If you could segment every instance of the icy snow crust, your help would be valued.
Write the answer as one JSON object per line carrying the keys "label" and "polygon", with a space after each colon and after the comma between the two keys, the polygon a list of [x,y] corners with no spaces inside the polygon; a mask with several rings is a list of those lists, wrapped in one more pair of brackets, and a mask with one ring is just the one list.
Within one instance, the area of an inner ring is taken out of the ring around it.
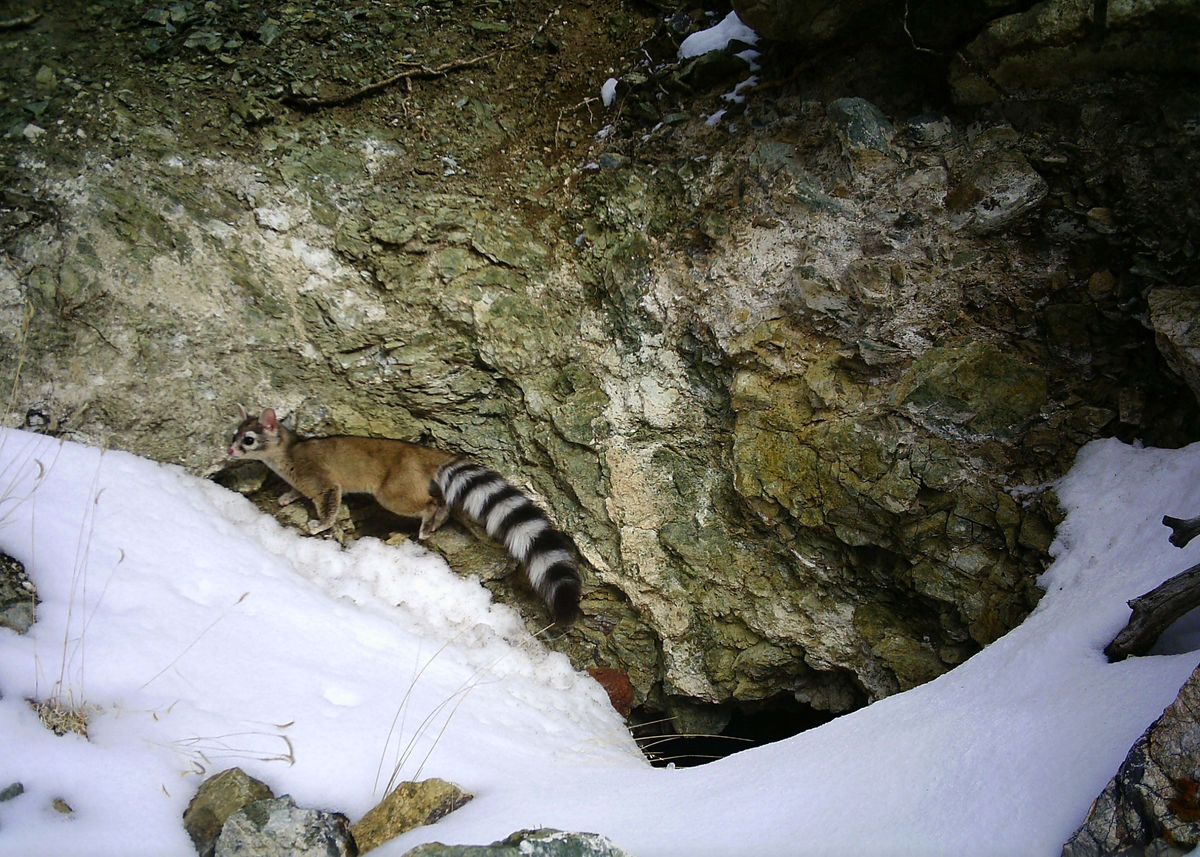
{"label": "icy snow crust", "polygon": [[[527,634],[517,616],[421,547],[362,540],[349,549],[284,529],[235,494],[169,466],[16,432],[0,433],[0,548],[24,562],[43,600],[28,636],[0,630],[0,788],[19,780],[26,793],[0,805],[0,855],[191,855],[179,817],[203,776],[237,764],[303,805],[342,810],[355,819],[372,806],[402,756],[401,777],[441,776],[476,794],[476,800],[430,828],[414,831],[377,850],[381,856],[402,854],[420,842],[487,843],[520,828],[546,826],[602,833],[635,855],[1057,855],[1129,747],[1170,701],[1198,661],[1195,652],[1107,664],[1100,650],[1129,617],[1125,602],[1196,561],[1199,541],[1182,552],[1168,545],[1160,515],[1200,513],[1200,444],[1183,450],[1145,450],[1106,440],[1086,446],[1058,491],[1070,513],[1052,549],[1057,560],[1042,580],[1048,594],[1023,625],[947,676],[796,737],[696,769],[660,770],[647,767],[598,686]],[[45,731],[24,699],[47,697],[56,687],[94,707],[88,739]],[[59,796],[75,810],[69,818],[49,808]]]}

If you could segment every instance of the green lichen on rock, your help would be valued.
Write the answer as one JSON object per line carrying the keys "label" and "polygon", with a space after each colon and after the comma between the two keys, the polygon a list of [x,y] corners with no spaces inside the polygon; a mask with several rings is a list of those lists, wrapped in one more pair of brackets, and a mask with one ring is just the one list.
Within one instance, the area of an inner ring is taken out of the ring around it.
{"label": "green lichen on rock", "polygon": [[1049,398],[1045,370],[1030,361],[990,343],[973,342],[964,345],[934,348],[917,358],[897,386],[895,396],[897,404],[946,426],[960,426],[971,433],[1011,438],[1041,411]]}

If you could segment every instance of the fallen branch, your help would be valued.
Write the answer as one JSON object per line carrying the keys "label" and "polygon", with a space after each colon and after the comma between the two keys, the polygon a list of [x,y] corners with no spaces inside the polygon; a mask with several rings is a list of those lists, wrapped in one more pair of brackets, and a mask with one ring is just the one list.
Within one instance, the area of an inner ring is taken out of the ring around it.
{"label": "fallen branch", "polygon": [[1171,578],[1153,590],[1128,602],[1133,612],[1129,622],[1104,650],[1111,663],[1130,656],[1146,654],[1166,629],[1179,618],[1200,605],[1200,563]]}
{"label": "fallen branch", "polygon": [[400,82],[420,78],[432,78],[444,76],[449,73],[479,65],[503,52],[499,50],[465,60],[454,60],[432,67],[420,64],[405,64],[409,67],[387,78],[339,95],[324,97],[287,96],[283,99],[286,104],[306,110],[315,110],[349,104],[384,90]]}
{"label": "fallen branch", "polygon": [[1172,534],[1169,538],[1170,543],[1180,548],[1184,547],[1194,538],[1200,534],[1200,516],[1190,519],[1181,519],[1169,516],[1163,516],[1162,523],[1172,529]]}

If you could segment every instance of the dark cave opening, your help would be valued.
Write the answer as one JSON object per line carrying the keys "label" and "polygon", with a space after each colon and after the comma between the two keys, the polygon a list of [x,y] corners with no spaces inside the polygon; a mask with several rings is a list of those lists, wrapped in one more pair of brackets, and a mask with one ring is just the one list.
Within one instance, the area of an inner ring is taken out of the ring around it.
{"label": "dark cave opening", "polygon": [[833,720],[840,715],[819,710],[788,697],[779,697],[757,703],[736,705],[728,708],[728,722],[717,732],[701,734],[677,731],[673,724],[673,718],[649,709],[635,710],[630,720],[630,728],[640,748],[652,765],[659,767],[692,767],[715,761],[744,750],[780,741]]}

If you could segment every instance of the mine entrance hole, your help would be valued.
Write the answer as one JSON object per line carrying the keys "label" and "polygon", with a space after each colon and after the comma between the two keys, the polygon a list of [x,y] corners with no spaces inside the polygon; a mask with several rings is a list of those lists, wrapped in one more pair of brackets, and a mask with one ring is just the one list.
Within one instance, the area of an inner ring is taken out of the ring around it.
{"label": "mine entrance hole", "polygon": [[644,709],[635,710],[630,720],[632,733],[642,751],[654,766],[692,767],[717,760],[747,749],[779,741],[830,721],[839,715],[819,710],[788,697],[778,697],[767,701],[717,708],[729,717],[724,726],[709,733],[699,734],[676,729],[673,718],[661,713]]}

